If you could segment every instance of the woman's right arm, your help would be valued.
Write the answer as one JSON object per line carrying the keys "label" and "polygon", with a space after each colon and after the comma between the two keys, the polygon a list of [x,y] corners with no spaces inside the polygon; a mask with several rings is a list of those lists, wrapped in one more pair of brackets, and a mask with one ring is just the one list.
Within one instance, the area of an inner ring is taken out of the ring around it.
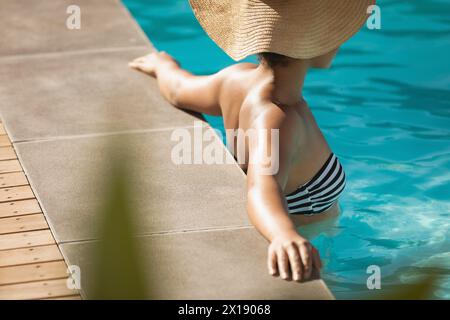
{"label": "woman's right arm", "polygon": [[[280,275],[282,279],[300,281],[311,278],[312,268],[321,269],[321,264],[318,252],[311,244],[296,231],[296,227],[289,216],[283,194],[283,189],[287,181],[289,165],[291,159],[292,149],[295,145],[293,135],[289,127],[289,120],[281,109],[276,107],[271,109],[254,121],[253,130],[257,138],[251,140],[249,147],[249,162],[247,171],[248,195],[248,213],[251,221],[257,229],[270,243],[268,250],[268,265],[269,273],[274,276]],[[276,146],[276,141],[272,141],[272,130],[278,131],[279,145],[270,156],[272,163],[268,166],[263,159],[270,149],[273,142]],[[270,165],[278,171],[269,170]]]}

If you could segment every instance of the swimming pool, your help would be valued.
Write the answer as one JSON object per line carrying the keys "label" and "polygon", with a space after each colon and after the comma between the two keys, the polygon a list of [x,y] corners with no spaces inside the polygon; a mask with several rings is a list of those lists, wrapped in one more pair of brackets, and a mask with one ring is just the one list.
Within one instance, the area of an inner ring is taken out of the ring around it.
{"label": "swimming pool", "polygon": [[[382,289],[390,288],[402,283],[407,283],[432,270],[439,275],[440,281],[434,292],[434,298],[450,299],[450,243],[449,238],[450,194],[450,63],[448,58],[450,50],[450,4],[447,0],[411,1],[380,0],[383,27],[379,30],[364,29],[341,48],[331,70],[312,71],[305,84],[304,93],[318,122],[333,150],[341,159],[347,174],[347,188],[341,202],[343,213],[338,222],[313,240],[325,262],[324,279],[337,298],[358,298],[369,292],[366,286],[368,265],[378,265],[381,269]],[[187,69],[197,74],[209,74],[233,63],[206,35],[193,16],[187,0],[122,0],[157,48],[171,54]],[[223,130],[221,119],[217,117],[206,117],[215,128]]]}

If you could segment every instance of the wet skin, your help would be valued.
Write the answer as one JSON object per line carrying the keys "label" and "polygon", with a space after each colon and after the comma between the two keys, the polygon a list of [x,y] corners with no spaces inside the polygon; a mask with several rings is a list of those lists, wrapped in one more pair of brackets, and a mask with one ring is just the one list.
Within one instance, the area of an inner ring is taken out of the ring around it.
{"label": "wet skin", "polygon": [[[311,179],[326,161],[331,151],[306,102],[301,95],[304,80],[309,67],[328,68],[337,50],[327,54],[313,59],[303,60],[289,58],[286,64],[271,67],[263,60],[259,65],[248,63],[235,64],[209,76],[196,76],[180,68],[179,64],[169,55],[163,52],[155,52],[130,62],[129,66],[156,78],[161,92],[166,99],[176,107],[210,115],[223,116],[225,129],[255,129],[255,132],[265,132],[269,133],[258,138],[257,142],[245,144],[245,163],[241,164],[242,169],[247,172],[248,212],[251,221],[257,229],[269,242],[267,265],[270,274],[286,280],[304,281],[310,278],[314,268],[317,272],[322,266],[318,251],[307,239],[299,234],[297,226],[316,222],[335,217],[340,213],[337,202],[324,213],[311,216],[288,214],[285,195],[295,191],[297,187]],[[278,150],[279,170],[272,174],[261,174],[263,165],[259,158],[265,151],[264,146],[271,146],[270,132],[271,128],[279,130],[279,146]]]}

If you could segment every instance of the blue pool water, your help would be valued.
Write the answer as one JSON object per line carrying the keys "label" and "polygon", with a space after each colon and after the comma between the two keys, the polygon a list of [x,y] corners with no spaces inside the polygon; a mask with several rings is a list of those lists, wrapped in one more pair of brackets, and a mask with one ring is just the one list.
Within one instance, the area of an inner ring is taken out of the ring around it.
{"label": "blue pool water", "polygon": [[[341,202],[343,213],[338,222],[313,240],[326,264],[323,277],[337,298],[359,298],[368,293],[366,268],[371,265],[380,265],[382,276],[382,288],[390,288],[413,280],[432,271],[439,275],[440,281],[434,289],[434,298],[450,299],[450,244],[449,237],[450,191],[450,4],[448,0],[407,1],[381,0],[382,28],[377,30],[364,29],[342,47],[331,70],[313,71],[307,78],[304,93],[320,126],[335,153],[339,156],[347,172],[348,186]],[[187,0],[123,0],[125,4],[157,48],[173,55],[187,69],[197,74],[209,74],[233,63],[206,35],[193,16]],[[207,117],[216,128],[222,129],[221,118]]]}

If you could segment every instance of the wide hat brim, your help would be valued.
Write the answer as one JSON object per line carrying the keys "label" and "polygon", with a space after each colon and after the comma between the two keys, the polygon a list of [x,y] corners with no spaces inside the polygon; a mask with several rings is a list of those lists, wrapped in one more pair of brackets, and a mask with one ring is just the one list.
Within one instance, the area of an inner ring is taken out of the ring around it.
{"label": "wide hat brim", "polygon": [[232,58],[237,61],[253,54],[264,52],[273,52],[299,59],[308,59],[328,53],[337,48],[350,38],[363,26],[369,15],[369,6],[374,5],[377,0],[189,0],[194,13],[199,22],[210,38]]}

